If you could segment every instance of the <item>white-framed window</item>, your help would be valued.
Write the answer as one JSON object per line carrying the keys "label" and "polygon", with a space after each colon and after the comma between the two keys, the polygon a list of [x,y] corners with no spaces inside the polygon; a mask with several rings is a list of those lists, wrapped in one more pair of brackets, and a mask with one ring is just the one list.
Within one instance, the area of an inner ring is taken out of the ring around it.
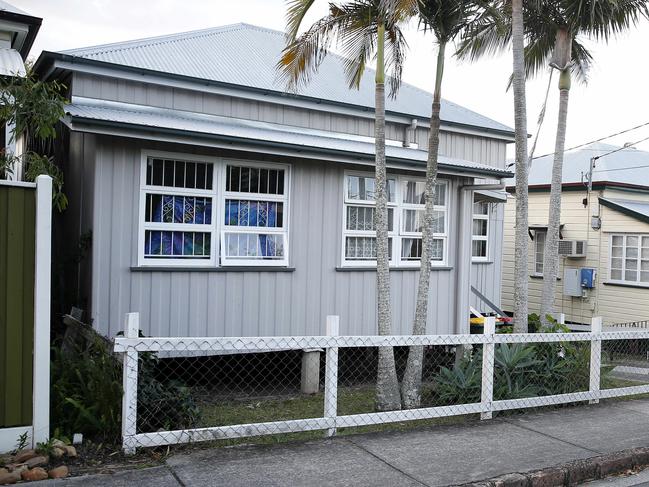
{"label": "white-framed window", "polygon": [[221,234],[221,265],[288,265],[288,205],[289,169],[285,166],[255,164],[247,163],[225,163],[225,190],[223,194],[224,219]]}
{"label": "white-framed window", "polygon": [[490,220],[489,222],[490,207],[489,203],[484,201],[474,201],[473,208],[472,235],[472,257],[473,261],[487,261],[489,256],[489,245],[488,247]]}
{"label": "white-framed window", "polygon": [[534,253],[534,273],[537,275],[543,275],[544,257],[545,247],[547,232],[544,230],[535,230],[534,240],[535,244],[534,245],[535,250]]}
{"label": "white-framed window", "polygon": [[138,255],[138,264],[144,266],[184,266],[207,267],[221,265],[288,265],[288,194],[290,169],[287,165],[256,163],[182,154],[143,151],[141,168]]}
{"label": "white-framed window", "polygon": [[[394,266],[416,266],[420,264],[422,245],[421,233],[424,213],[424,179],[411,177],[388,175],[388,230],[390,262]],[[373,175],[366,173],[347,172],[344,177],[342,266],[376,266],[375,202],[375,180]],[[447,183],[441,180],[437,186],[435,201],[434,237],[432,263],[438,265],[446,263],[447,217]]]}
{"label": "white-framed window", "polygon": [[610,281],[616,282],[649,286],[649,235],[644,235],[640,234],[634,235],[620,234],[618,235],[611,235],[610,242],[609,277]]}

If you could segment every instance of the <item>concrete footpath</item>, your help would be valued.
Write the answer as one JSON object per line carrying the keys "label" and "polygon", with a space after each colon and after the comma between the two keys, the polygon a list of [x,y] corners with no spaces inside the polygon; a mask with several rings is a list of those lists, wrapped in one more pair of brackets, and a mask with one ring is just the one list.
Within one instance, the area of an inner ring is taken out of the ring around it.
{"label": "concrete footpath", "polygon": [[[515,415],[482,422],[476,421],[459,425],[424,428],[407,432],[352,435],[332,439],[268,446],[248,446],[206,449],[171,456],[163,466],[109,475],[88,476],[58,481],[42,482],[48,486],[129,486],[133,485],[162,487],[193,486],[329,486],[345,485],[384,486],[443,486],[476,482],[516,472],[521,473],[562,465],[564,470],[555,469],[561,476],[569,462],[581,469],[592,469],[594,463],[581,460],[649,445],[649,399],[637,399]],[[510,476],[502,485],[524,485],[531,483],[520,476]],[[628,453],[612,463],[619,470],[631,457]],[[598,459],[602,472],[613,472],[610,461],[604,466]],[[641,456],[645,466],[649,463],[649,448]]]}

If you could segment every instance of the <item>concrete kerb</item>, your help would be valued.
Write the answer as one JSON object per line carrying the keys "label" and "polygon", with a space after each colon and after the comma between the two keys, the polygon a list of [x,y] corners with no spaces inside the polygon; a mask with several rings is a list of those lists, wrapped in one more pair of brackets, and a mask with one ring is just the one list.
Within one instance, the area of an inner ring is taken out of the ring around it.
{"label": "concrete kerb", "polygon": [[512,473],[481,481],[464,484],[461,487],[538,487],[573,486],[587,481],[600,479],[649,466],[649,447],[641,447],[570,462],[557,466],[521,473]]}

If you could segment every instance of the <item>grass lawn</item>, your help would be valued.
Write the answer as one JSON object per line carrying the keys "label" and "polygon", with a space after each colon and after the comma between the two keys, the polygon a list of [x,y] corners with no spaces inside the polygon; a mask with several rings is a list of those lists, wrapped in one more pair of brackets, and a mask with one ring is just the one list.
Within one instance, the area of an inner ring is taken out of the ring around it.
{"label": "grass lawn", "polygon": [[[320,393],[313,395],[296,395],[277,399],[267,398],[249,401],[229,401],[216,404],[205,402],[199,404],[201,415],[200,427],[231,425],[262,422],[323,417],[324,395]],[[338,428],[337,436],[359,433],[387,431],[403,431],[427,426],[460,423],[479,416],[474,414],[413,421],[408,421],[358,427]],[[339,388],[338,393],[338,415],[348,415],[374,412],[375,391],[373,387],[356,387],[352,388]],[[304,432],[216,441],[215,445],[252,444],[270,444],[296,440],[323,438],[323,431]]]}

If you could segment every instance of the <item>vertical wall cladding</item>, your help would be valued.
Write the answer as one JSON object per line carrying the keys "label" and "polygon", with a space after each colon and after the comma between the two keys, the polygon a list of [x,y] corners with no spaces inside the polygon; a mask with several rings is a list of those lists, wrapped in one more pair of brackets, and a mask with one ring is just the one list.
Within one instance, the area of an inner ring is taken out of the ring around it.
{"label": "vertical wall cladding", "polygon": [[35,250],[35,188],[0,185],[0,427],[22,426],[31,424],[32,412],[33,355]]}
{"label": "vertical wall cladding", "polygon": [[[75,72],[72,87],[74,96],[93,98],[201,113],[261,121],[370,137],[374,136],[374,124],[370,111],[363,116],[344,115],[326,111],[326,105],[320,110],[313,110],[268,102],[234,97],[199,91],[171,87]],[[506,159],[506,141],[463,133],[445,131],[440,134],[440,154],[504,168]],[[386,138],[390,140],[403,141],[406,135],[406,125],[386,122]],[[415,130],[414,141],[422,151],[427,149],[429,130],[425,127],[420,127]]]}
{"label": "vertical wall cladding", "polygon": [[[503,258],[504,218],[504,203],[497,203],[490,205],[488,249],[489,256],[487,262],[473,262],[471,273],[471,285],[478,290],[495,305],[500,307],[501,299],[502,268]],[[477,296],[471,293],[471,306],[482,312],[492,312],[493,310]]]}
{"label": "vertical wall cladding", "polygon": [[[341,334],[376,334],[375,273],[370,270],[341,271],[343,166],[305,160],[292,164],[290,207],[290,272],[258,271],[161,271],[132,269],[137,263],[138,205],[141,150],[145,147],[138,142],[99,137],[96,148],[93,257],[93,293],[92,316],[95,326],[106,335],[113,336],[121,329],[125,312],[140,311],[143,333],[152,336],[194,336],[315,335],[324,333],[324,319],[327,314],[341,315]],[[455,275],[451,269],[439,269],[432,273],[428,333],[452,333],[455,329],[453,317]],[[391,273],[393,282],[394,333],[409,333],[413,319],[418,275],[417,270],[396,270]],[[452,198],[449,212],[449,266],[453,265],[455,255],[457,198]],[[146,149],[188,152],[187,147],[150,145]],[[220,154],[206,148],[191,151],[195,153],[216,156]],[[449,195],[458,195],[456,180],[451,182]]]}

